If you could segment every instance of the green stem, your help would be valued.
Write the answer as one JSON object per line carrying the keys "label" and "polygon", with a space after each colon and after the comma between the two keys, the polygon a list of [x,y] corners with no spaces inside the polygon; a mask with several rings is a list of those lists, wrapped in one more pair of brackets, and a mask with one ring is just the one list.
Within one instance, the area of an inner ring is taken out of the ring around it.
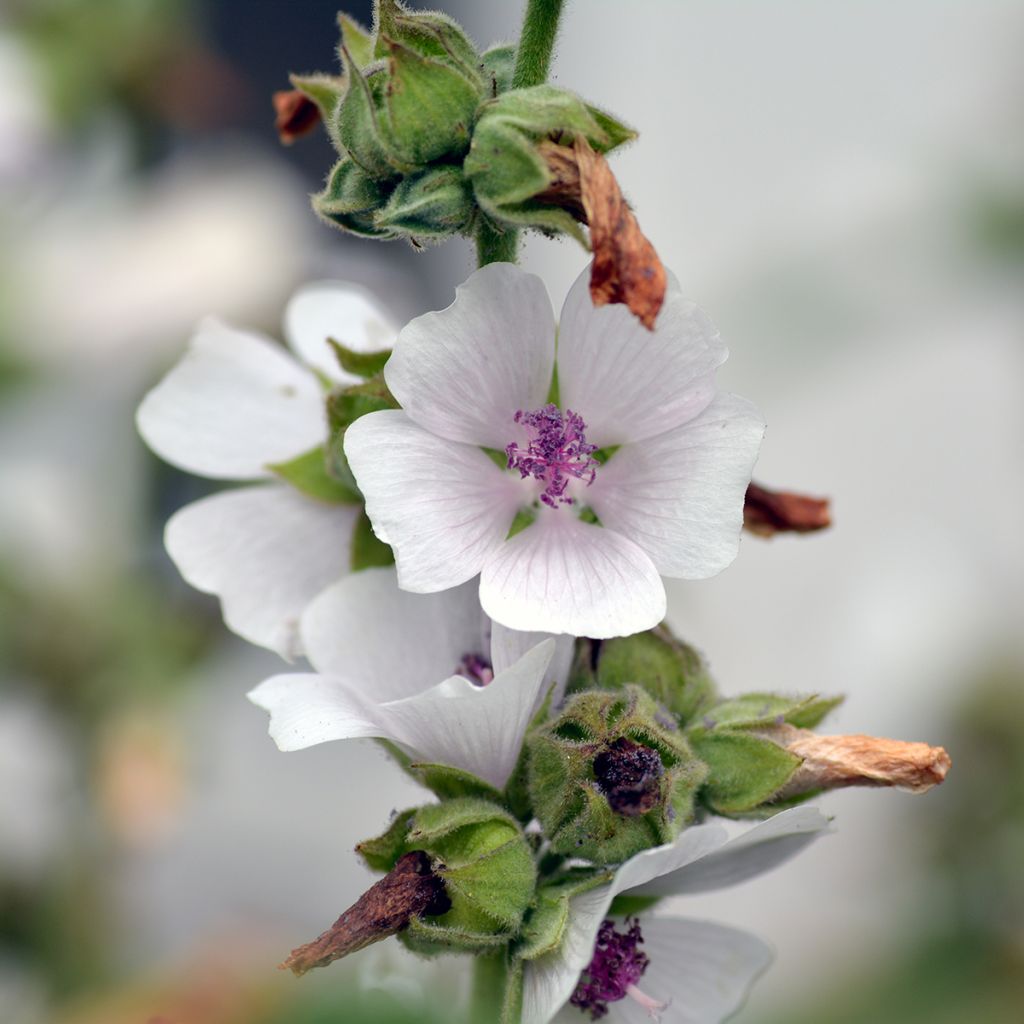
{"label": "green stem", "polygon": [[494,953],[478,955],[475,959],[471,995],[471,1000],[469,1020],[474,1024],[502,1024],[504,1015],[503,1011],[509,975],[505,948],[501,948]]}
{"label": "green stem", "polygon": [[511,228],[501,229],[485,217],[481,215],[476,233],[477,262],[479,267],[496,262],[516,263],[518,232]]}
{"label": "green stem", "polygon": [[512,89],[535,86],[543,83],[547,78],[562,11],[565,0],[528,0],[517,54],[512,83]]}

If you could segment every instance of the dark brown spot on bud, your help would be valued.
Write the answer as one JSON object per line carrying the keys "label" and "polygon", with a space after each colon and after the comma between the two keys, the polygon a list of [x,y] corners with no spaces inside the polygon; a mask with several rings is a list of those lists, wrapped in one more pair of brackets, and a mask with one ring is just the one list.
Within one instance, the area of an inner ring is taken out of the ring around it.
{"label": "dark brown spot on bud", "polygon": [[657,752],[621,736],[594,759],[595,778],[612,809],[618,814],[628,817],[641,815],[652,809],[658,801],[660,793],[659,780],[664,771],[661,759]]}

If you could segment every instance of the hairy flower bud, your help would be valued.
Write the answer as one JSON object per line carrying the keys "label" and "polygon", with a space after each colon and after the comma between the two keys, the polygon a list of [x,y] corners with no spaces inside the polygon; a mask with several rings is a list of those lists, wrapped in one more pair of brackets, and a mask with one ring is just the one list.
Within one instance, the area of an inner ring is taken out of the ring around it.
{"label": "hairy flower bud", "polygon": [[675,719],[639,686],[627,685],[617,693],[587,692],[573,697],[558,717],[536,731],[529,739],[529,787],[532,805],[555,852],[604,864],[618,863],[648,847],[671,841],[693,816],[694,796],[707,772],[678,729]]}
{"label": "hairy flower bud", "polygon": [[376,215],[376,222],[383,231],[403,232],[420,239],[443,238],[467,229],[475,210],[471,191],[459,167],[452,165],[441,165],[427,170],[418,175],[405,177],[395,189],[387,203]]}
{"label": "hairy flower bud", "polygon": [[451,908],[437,917],[413,919],[402,933],[403,942],[418,952],[432,953],[456,950],[483,951],[503,945],[518,933],[526,911],[534,899],[536,871],[531,851],[518,823],[505,810],[486,800],[464,796],[399,814],[387,833],[356,847],[370,866],[378,870],[387,870],[409,851],[422,851],[429,856],[433,874],[442,880]]}

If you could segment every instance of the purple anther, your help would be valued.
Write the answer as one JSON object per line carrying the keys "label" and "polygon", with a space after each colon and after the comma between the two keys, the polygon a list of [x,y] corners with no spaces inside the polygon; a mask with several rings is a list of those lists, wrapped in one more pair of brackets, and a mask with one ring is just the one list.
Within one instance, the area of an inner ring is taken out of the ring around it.
{"label": "purple anther", "polygon": [[565,494],[570,478],[585,479],[588,487],[595,479],[598,462],[592,454],[598,447],[587,442],[585,435],[586,425],[581,417],[570,410],[563,412],[553,403],[532,412],[517,411],[513,421],[530,429],[534,435],[525,449],[514,443],[507,445],[508,468],[518,470],[523,478],[531,477],[546,484],[539,499],[554,509],[561,504],[573,505],[575,499]]}

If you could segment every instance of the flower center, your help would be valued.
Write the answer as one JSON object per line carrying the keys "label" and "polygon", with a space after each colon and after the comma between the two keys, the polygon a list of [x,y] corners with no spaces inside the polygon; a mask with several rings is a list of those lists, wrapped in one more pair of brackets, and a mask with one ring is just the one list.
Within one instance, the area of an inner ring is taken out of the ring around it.
{"label": "flower center", "polygon": [[649,963],[649,958],[637,948],[644,942],[638,920],[626,921],[626,932],[618,932],[611,920],[605,919],[600,926],[591,963],[583,973],[570,1001],[572,1005],[589,1012],[592,1020],[597,1020],[608,1014],[608,1004],[629,996],[641,1005],[653,1020],[660,1020],[660,1014],[669,1004],[659,1002],[642,992],[637,986]]}
{"label": "flower center", "polygon": [[464,677],[476,686],[485,687],[494,680],[494,674],[492,664],[480,654],[472,653],[466,653],[454,671]]}
{"label": "flower center", "polygon": [[546,484],[539,499],[552,508],[574,504],[574,498],[565,494],[570,478],[585,479],[589,487],[596,475],[597,460],[592,456],[597,446],[587,443],[585,435],[586,425],[580,416],[570,410],[563,412],[552,403],[532,412],[516,411],[514,418],[515,422],[528,428],[534,434],[525,449],[514,443],[507,445],[508,468],[518,470],[523,478],[531,477]]}

